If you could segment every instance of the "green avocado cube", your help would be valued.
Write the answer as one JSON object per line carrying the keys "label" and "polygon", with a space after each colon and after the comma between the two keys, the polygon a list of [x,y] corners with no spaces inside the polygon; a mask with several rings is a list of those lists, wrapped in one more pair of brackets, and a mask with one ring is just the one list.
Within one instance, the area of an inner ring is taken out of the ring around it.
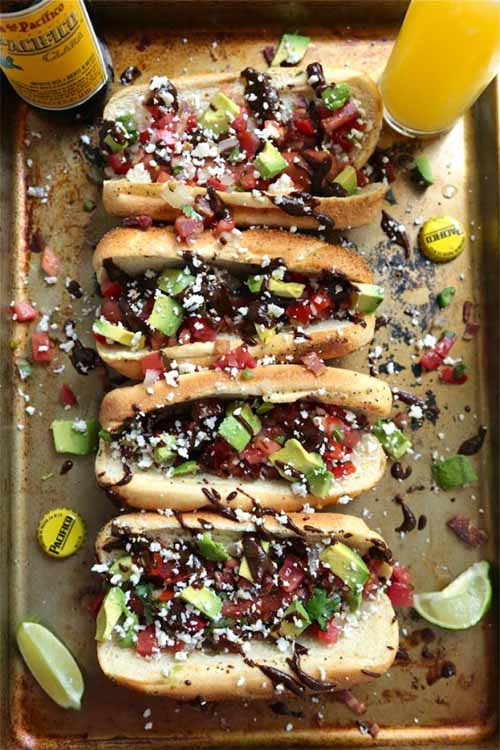
{"label": "green avocado cube", "polygon": [[271,63],[272,67],[278,66],[284,64],[291,66],[297,65],[301,61],[305,55],[310,41],[310,37],[292,33],[285,33],[282,37]]}
{"label": "green avocado cube", "polygon": [[211,589],[203,587],[198,589],[189,586],[181,592],[181,599],[191,604],[210,619],[215,620],[219,619],[220,614],[222,607],[222,599]]}
{"label": "green avocado cube", "polygon": [[100,641],[107,641],[111,636],[114,628],[118,623],[124,613],[125,603],[125,596],[123,590],[117,587],[114,587],[109,590],[104,598],[98,613],[96,621],[96,627],[95,640]]}
{"label": "green avocado cube", "polygon": [[171,476],[181,476],[187,474],[191,474],[195,473],[199,470],[199,466],[197,462],[193,460],[191,460],[182,463],[174,467],[171,471]]}
{"label": "green avocado cube", "polygon": [[434,182],[430,160],[426,154],[420,154],[415,157],[415,166],[413,170],[413,176],[417,182],[426,186],[431,186]]}
{"label": "green avocado cube", "polygon": [[348,585],[351,590],[356,591],[360,591],[368,579],[370,574],[369,570],[362,558],[355,550],[343,543],[339,542],[325,548],[320,554],[320,560],[331,569],[332,572]]}
{"label": "green avocado cube", "polygon": [[311,470],[306,473],[306,478],[309,489],[312,495],[322,498],[330,496],[334,480],[333,474],[324,467],[318,467]]}
{"label": "green avocado cube", "polygon": [[93,419],[87,420],[80,420],[54,420],[51,425],[55,449],[57,453],[70,453],[76,455],[86,455],[97,450],[99,438],[98,439],[99,426],[97,420]]}
{"label": "green avocado cube", "polygon": [[412,444],[395,424],[389,421],[378,419],[372,427],[372,433],[376,436],[385,452],[393,459],[398,460],[403,457],[412,446]]}
{"label": "green avocado cube", "polygon": [[250,433],[233,415],[229,415],[220,423],[218,430],[219,433],[234,450],[241,452],[248,444],[252,437]]}
{"label": "green avocado cube", "polygon": [[261,431],[262,425],[260,418],[255,414],[253,412],[251,408],[247,403],[241,402],[236,402],[231,404],[230,404],[227,410],[227,414],[236,416],[253,435],[256,435]]}
{"label": "green avocado cube", "polygon": [[245,282],[249,289],[253,293],[257,293],[261,291],[264,279],[264,275],[250,275]]}
{"label": "green avocado cube", "polygon": [[353,195],[357,189],[357,174],[355,168],[351,166],[347,166],[337,175],[333,181],[341,185],[349,196]]}
{"label": "green avocado cube", "polygon": [[209,561],[218,562],[222,562],[229,559],[229,555],[226,551],[223,544],[220,543],[213,540],[212,536],[206,531],[201,537],[196,540],[196,544],[202,556]]}
{"label": "green avocado cube", "polygon": [[177,440],[175,436],[165,433],[161,435],[162,444],[156,446],[153,452],[153,457],[156,463],[167,463],[173,460],[177,457],[177,453],[174,451],[177,444]]}
{"label": "green avocado cube", "polygon": [[110,566],[109,570],[109,574],[113,577],[117,575],[121,576],[121,583],[129,580],[132,574],[132,558],[130,555],[126,555],[119,558]]}
{"label": "green avocado cube", "polygon": [[305,631],[311,625],[311,620],[306,610],[300,601],[296,601],[291,603],[285,612],[278,629],[279,634],[291,639],[295,639]]}
{"label": "green avocado cube", "polygon": [[240,107],[235,102],[222,92],[218,92],[212,97],[211,104],[217,110],[225,113],[231,121],[239,115],[240,111]]}
{"label": "green avocado cube", "polygon": [[125,631],[123,636],[119,637],[118,641],[119,647],[129,648],[133,648],[136,643],[138,634],[137,627],[139,624],[139,617],[126,606],[124,609],[124,618],[123,627]]}
{"label": "green avocado cube", "polygon": [[351,305],[355,310],[364,314],[370,314],[374,312],[384,300],[385,292],[381,285],[357,283],[353,285],[356,287],[356,291],[351,295]]}
{"label": "green avocado cube", "polygon": [[284,171],[288,167],[288,163],[279,151],[271,142],[267,141],[262,151],[258,154],[253,163],[255,168],[263,179],[272,179]]}
{"label": "green avocado cube", "polygon": [[[297,439],[293,438],[286,441],[284,447],[274,453],[270,454],[269,459],[283,478],[292,482],[297,481],[297,472],[305,476],[314,469],[324,470],[324,462],[318,454],[306,451]],[[288,470],[289,466],[293,471]]]}
{"label": "green avocado cube", "polygon": [[297,299],[301,297],[305,288],[305,284],[293,282],[285,282],[272,278],[271,278],[268,285],[269,291],[278,296],[291,299]]}
{"label": "green avocado cube", "polygon": [[185,290],[188,286],[194,282],[195,278],[189,271],[188,269],[172,268],[173,269],[167,269],[162,272],[158,280],[158,288],[165,292],[168,296],[175,297]]}
{"label": "green avocado cube", "polygon": [[432,464],[432,475],[434,480],[441,489],[447,490],[466,486],[478,479],[477,475],[468,458],[463,455],[459,454],[436,462]]}
{"label": "green avocado cube", "polygon": [[166,336],[174,336],[182,322],[183,318],[183,309],[181,305],[172,298],[163,294],[159,294],[155,299],[153,309],[147,323],[155,330],[158,330]]}
{"label": "green avocado cube", "polygon": [[337,110],[347,103],[351,96],[351,87],[346,83],[339,83],[322,90],[321,97],[326,107],[332,110]]}
{"label": "green avocado cube", "polygon": [[130,331],[121,325],[113,324],[103,319],[97,319],[93,325],[93,332],[119,344],[135,349],[142,349],[145,345],[145,337],[137,332]]}

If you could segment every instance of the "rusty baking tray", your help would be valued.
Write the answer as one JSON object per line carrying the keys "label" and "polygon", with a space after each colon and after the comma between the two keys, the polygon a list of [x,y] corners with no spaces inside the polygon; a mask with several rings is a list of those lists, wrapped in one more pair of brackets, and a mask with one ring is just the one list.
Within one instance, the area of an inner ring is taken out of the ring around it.
{"label": "rusty baking tray", "polygon": [[[87,605],[97,584],[89,570],[93,560],[92,542],[98,528],[117,511],[95,485],[91,457],[76,459],[70,473],[59,475],[63,458],[53,452],[48,427],[53,418],[65,415],[56,395],[63,381],[73,386],[80,403],[71,413],[84,417],[95,415],[103,392],[102,372],[79,377],[62,351],[53,366],[66,366],[62,374],[37,365],[30,380],[21,384],[14,364],[29,350],[28,326],[8,326],[10,300],[27,297],[52,314],[60,338],[62,321],[72,318],[83,341],[89,341],[88,330],[97,300],[91,268],[92,245],[112,223],[99,205],[99,188],[86,177],[89,166],[80,153],[79,136],[86,128],[65,126],[21,107],[4,87],[2,114],[2,324],[1,355],[2,470],[1,577],[2,749],[122,748],[311,746],[340,747],[472,744],[479,748],[497,748],[497,620],[494,609],[480,626],[463,633],[425,629],[425,622],[409,615],[401,618],[402,645],[410,657],[374,683],[355,692],[369,707],[361,722],[332,697],[313,702],[286,701],[285,709],[261,702],[184,705],[131,693],[108,682],[98,670],[93,637],[94,627]],[[409,261],[386,240],[377,223],[348,233],[388,291],[385,313],[391,321],[375,335],[382,354],[374,363],[389,383],[422,395],[434,390],[441,413],[435,424],[427,420],[412,436],[420,460],[412,460],[413,475],[400,484],[389,473],[376,489],[341,510],[360,515],[383,534],[399,559],[411,567],[417,591],[440,588],[479,557],[491,560],[496,574],[498,515],[498,377],[499,353],[498,88],[491,84],[473,110],[445,136],[426,145],[437,179],[424,194],[411,185],[404,168],[394,188],[398,203],[385,208],[406,224],[413,244]],[[144,74],[216,71],[263,64],[262,49],[287,30],[301,29],[315,41],[308,57],[363,68],[377,77],[384,66],[406,3],[362,0],[354,2],[216,2],[129,2],[92,3],[100,30],[110,47],[117,75],[130,64],[137,65]],[[16,650],[13,635],[20,620],[35,616],[57,632],[74,653],[84,672],[86,689],[81,712],[66,712],[50,702],[27,673]],[[434,373],[418,385],[411,369],[414,347],[404,342],[447,327],[462,333],[462,301],[471,300],[482,323],[479,335],[471,342],[459,341],[455,349],[471,365],[469,383],[460,387],[437,385]],[[490,438],[475,461],[481,482],[452,494],[430,490],[431,451],[455,451],[462,440],[475,433],[479,424],[488,424]],[[42,554],[35,537],[39,516],[55,506],[72,506],[86,519],[88,534],[84,549],[67,561],[53,561]],[[415,246],[419,218],[444,211],[464,221],[468,236],[467,249],[459,259],[441,268],[423,260]],[[38,228],[64,261],[58,284],[44,284],[38,255],[28,252],[29,237]],[[465,546],[446,529],[446,521],[454,514],[465,514],[490,532],[489,543],[476,552]],[[395,530],[401,521],[401,510],[392,500],[401,492],[417,517],[427,517],[427,527],[402,537]],[[431,300],[446,285],[457,286],[457,302],[440,314]],[[345,359],[349,367],[368,372],[367,350]],[[456,677],[434,681],[445,658],[456,665]],[[47,186],[47,203],[26,196],[29,185]],[[74,300],[65,288],[65,278],[78,280],[85,295]],[[90,214],[81,210],[84,199],[94,199],[99,207]],[[143,711],[151,709],[152,730],[146,730]],[[381,728],[375,740],[367,731],[373,721]],[[36,413],[28,417],[26,396]]]}

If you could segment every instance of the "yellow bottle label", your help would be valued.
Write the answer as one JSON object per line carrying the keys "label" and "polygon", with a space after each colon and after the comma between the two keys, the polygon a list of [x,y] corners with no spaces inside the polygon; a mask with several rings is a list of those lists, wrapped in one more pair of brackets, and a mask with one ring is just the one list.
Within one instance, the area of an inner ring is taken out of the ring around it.
{"label": "yellow bottle label", "polygon": [[83,0],[45,0],[35,6],[15,13],[0,14],[0,66],[17,93],[30,104],[46,109],[57,110],[69,109],[85,102],[107,81],[107,73],[102,52],[85,7]]}

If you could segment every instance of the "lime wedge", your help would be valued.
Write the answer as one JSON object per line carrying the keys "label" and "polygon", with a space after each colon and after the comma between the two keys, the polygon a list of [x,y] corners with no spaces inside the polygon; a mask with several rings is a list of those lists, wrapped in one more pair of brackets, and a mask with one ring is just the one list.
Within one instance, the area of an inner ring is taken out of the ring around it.
{"label": "lime wedge", "polygon": [[492,589],[489,574],[490,564],[486,561],[481,561],[473,564],[441,591],[418,594],[414,595],[414,607],[421,617],[433,624],[442,628],[453,630],[465,630],[477,624],[489,609],[492,598]]}
{"label": "lime wedge", "polygon": [[21,623],[17,631],[17,643],[25,662],[36,680],[45,692],[61,707],[80,710],[84,686],[81,672],[74,658],[64,644],[46,628],[38,623],[26,621]]}

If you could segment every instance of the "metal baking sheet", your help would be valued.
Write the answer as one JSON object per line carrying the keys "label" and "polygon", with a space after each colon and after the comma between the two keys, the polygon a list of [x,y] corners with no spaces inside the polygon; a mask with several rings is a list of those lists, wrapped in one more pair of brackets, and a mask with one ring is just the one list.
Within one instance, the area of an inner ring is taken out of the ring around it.
{"label": "metal baking sheet", "polygon": [[[88,166],[79,149],[79,136],[89,129],[66,126],[18,105],[4,87],[2,113],[2,351],[0,356],[2,413],[2,522],[0,526],[2,709],[1,748],[108,748],[316,746],[339,747],[472,744],[479,748],[498,748],[496,616],[493,610],[480,626],[463,633],[424,630],[427,624],[409,615],[401,617],[402,641],[411,661],[395,665],[386,676],[355,693],[368,707],[361,726],[347,708],[330,697],[312,701],[286,700],[289,716],[275,713],[268,703],[182,704],[135,694],[108,682],[100,672],[95,658],[94,625],[87,607],[97,584],[89,570],[93,560],[93,539],[98,528],[117,511],[94,484],[92,457],[76,458],[69,474],[59,475],[64,458],[54,453],[48,428],[52,418],[66,416],[57,396],[61,383],[69,383],[79,397],[71,416],[95,416],[105,385],[101,371],[79,377],[61,350],[50,367],[36,366],[29,382],[21,383],[14,364],[29,351],[29,326],[8,326],[10,299],[28,298],[52,316],[54,335],[62,340],[62,322],[71,317],[85,343],[97,300],[91,268],[92,246],[113,223],[99,205],[99,188],[87,179]],[[374,363],[391,384],[426,397],[426,391],[434,390],[441,415],[413,432],[414,451],[422,457],[411,461],[413,475],[400,484],[389,473],[377,488],[340,510],[359,515],[384,535],[397,557],[411,568],[417,590],[439,589],[479,557],[497,561],[498,495],[498,248],[498,89],[491,84],[474,109],[445,136],[426,145],[437,178],[424,194],[411,185],[404,166],[393,189],[398,202],[385,208],[406,225],[412,241],[411,259],[405,260],[396,246],[389,244],[377,224],[346,233],[367,259],[388,291],[384,312],[391,321],[375,335],[382,354]],[[117,76],[132,63],[142,70],[142,81],[158,71],[174,75],[263,65],[262,50],[285,30],[301,29],[314,40],[307,58],[364,69],[376,78],[384,66],[406,3],[362,0],[355,2],[184,2],[93,3],[100,29],[111,50]],[[39,689],[21,663],[13,638],[18,622],[36,616],[64,639],[82,667],[86,688],[81,712],[59,710]],[[458,341],[455,356],[463,355],[470,367],[469,383],[459,387],[437,385],[434,373],[417,383],[411,369],[414,346],[405,342],[449,327],[462,334],[462,301],[471,300],[482,328],[473,342]],[[489,425],[489,441],[473,460],[481,475],[478,484],[450,494],[430,490],[430,457],[433,451],[455,452],[462,440],[474,434],[481,423]],[[86,519],[88,536],[82,551],[66,561],[55,561],[43,555],[36,541],[36,526],[43,513],[57,506],[72,506]],[[419,218],[446,212],[463,221],[469,238],[460,259],[441,267],[424,261],[415,246]],[[29,252],[29,238],[38,228],[64,261],[58,284],[47,286],[40,268],[40,256]],[[478,551],[467,548],[446,529],[446,521],[454,514],[465,514],[490,532],[490,543]],[[427,516],[427,527],[403,537],[394,530],[401,521],[401,510],[392,500],[397,493],[402,493],[415,514]],[[434,295],[447,285],[457,286],[456,301],[442,313],[435,310]],[[343,365],[368,372],[367,349],[345,359]],[[457,676],[432,682],[445,658],[456,665]],[[77,279],[85,293],[75,301],[65,288],[65,279]],[[45,186],[48,201],[27,197],[28,186]],[[99,207],[91,214],[83,212],[82,203],[91,197]],[[376,740],[365,731],[372,721],[381,727]],[[33,417],[27,414],[26,405],[36,408]],[[401,144],[401,162],[408,147]]]}

